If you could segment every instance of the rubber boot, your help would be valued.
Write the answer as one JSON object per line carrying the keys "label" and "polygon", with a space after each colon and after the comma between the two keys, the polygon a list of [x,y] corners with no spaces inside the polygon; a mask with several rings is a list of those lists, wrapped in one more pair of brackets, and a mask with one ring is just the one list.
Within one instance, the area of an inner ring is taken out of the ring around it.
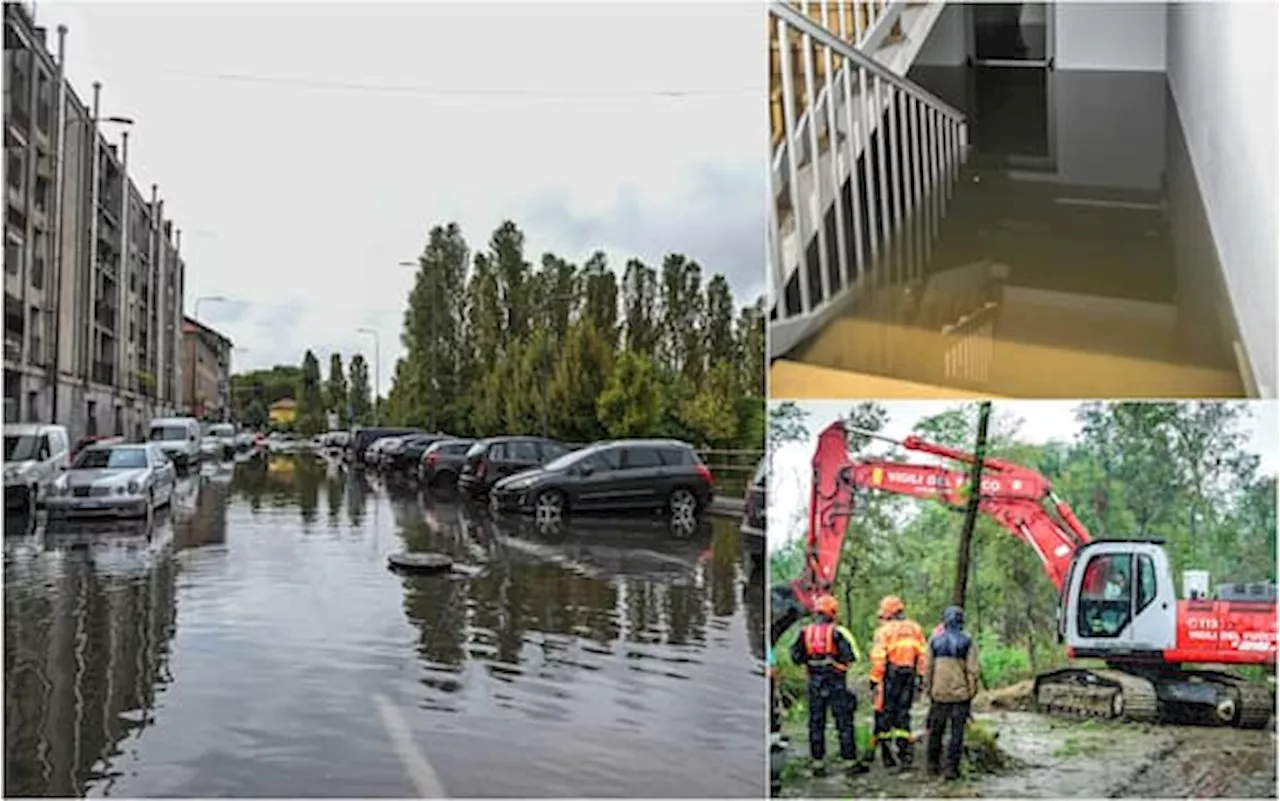
{"label": "rubber boot", "polygon": [[870,765],[868,760],[855,757],[847,766],[847,773],[850,775],[859,775],[868,773],[870,770]]}
{"label": "rubber boot", "polygon": [[901,765],[904,769],[912,766],[914,759],[914,745],[910,740],[902,739],[898,741],[898,757]]}
{"label": "rubber boot", "polygon": [[817,778],[822,778],[827,776],[827,771],[825,762],[816,762],[813,768],[813,776]]}
{"label": "rubber boot", "polygon": [[889,741],[885,740],[880,742],[881,759],[882,763],[885,768],[893,768],[897,767],[897,760],[895,759],[891,749],[891,745]]}
{"label": "rubber boot", "polygon": [[958,780],[960,777],[959,768],[958,764],[955,764],[948,761],[945,767],[943,778],[947,782]]}

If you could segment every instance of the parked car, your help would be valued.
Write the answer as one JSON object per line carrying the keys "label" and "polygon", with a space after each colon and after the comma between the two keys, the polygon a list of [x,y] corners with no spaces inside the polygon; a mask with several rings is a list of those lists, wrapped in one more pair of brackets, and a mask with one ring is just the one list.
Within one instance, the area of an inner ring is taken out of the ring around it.
{"label": "parked car", "polygon": [[208,426],[201,443],[202,457],[220,460],[229,459],[234,455],[236,434],[234,425],[227,423],[216,423]]}
{"label": "parked car", "polygon": [[260,435],[251,431],[242,431],[234,436],[234,447],[236,451],[242,453],[252,450],[258,446]]}
{"label": "parked car", "polygon": [[86,448],[92,445],[122,444],[125,442],[125,438],[121,436],[101,435],[87,435],[77,440],[70,451],[69,457],[71,461],[74,461],[77,455]]}
{"label": "parked car", "polygon": [[273,432],[267,439],[267,444],[268,450],[272,453],[292,453],[299,450],[301,440],[296,434],[288,433]]}
{"label": "parked car", "polygon": [[479,440],[466,452],[457,483],[460,490],[470,494],[484,494],[500,479],[540,466],[567,453],[570,449],[561,443],[539,437],[519,436],[506,436]]}
{"label": "parked car", "polygon": [[365,458],[367,449],[378,440],[392,436],[401,436],[418,433],[422,433],[418,429],[390,427],[360,427],[353,430],[349,438],[348,453],[351,461],[356,464],[362,464],[366,462]]}
{"label": "parked car", "polygon": [[53,483],[45,502],[50,516],[106,515],[127,517],[147,515],[155,509],[171,502],[176,482],[177,470],[160,442],[140,444],[95,445],[83,450],[72,465]]}
{"label": "parked car", "polygon": [[598,443],[560,457],[539,468],[520,473],[497,482],[489,493],[494,510],[533,513],[540,518],[554,518],[571,511],[611,511],[666,510],[674,520],[692,520],[711,502],[714,486],[714,477],[689,444],[672,440],[621,440]]}
{"label": "parked car", "polygon": [[4,485],[5,511],[23,511],[33,516],[43,496],[54,481],[70,465],[70,444],[65,426],[29,423],[4,425]]}
{"label": "parked car", "polygon": [[432,434],[412,435],[402,438],[398,445],[385,451],[384,455],[388,469],[398,472],[403,472],[416,477],[417,469],[426,450],[434,443],[450,439],[446,434]]}
{"label": "parked car", "polygon": [[418,465],[418,481],[431,486],[455,485],[464,462],[467,451],[473,446],[475,440],[465,439],[451,440],[447,439],[433,443],[424,450]]}
{"label": "parked car", "polygon": [[175,464],[178,470],[184,472],[189,470],[201,461],[201,425],[194,417],[153,418],[149,427],[149,441],[156,442]]}
{"label": "parked car", "polygon": [[393,447],[397,444],[400,438],[399,436],[387,436],[379,439],[374,442],[365,450],[364,459],[367,465],[377,468],[381,468],[383,461],[383,454],[386,449]]}

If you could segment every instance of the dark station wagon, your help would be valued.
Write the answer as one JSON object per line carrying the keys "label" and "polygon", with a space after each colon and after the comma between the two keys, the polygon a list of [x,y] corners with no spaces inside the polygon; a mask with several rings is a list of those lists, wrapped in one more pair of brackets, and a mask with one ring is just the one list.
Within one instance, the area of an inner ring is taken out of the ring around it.
{"label": "dark station wagon", "polygon": [[485,494],[498,481],[509,476],[543,465],[569,452],[570,448],[563,444],[545,438],[524,436],[507,436],[479,440],[466,452],[457,481],[458,490],[474,495]]}

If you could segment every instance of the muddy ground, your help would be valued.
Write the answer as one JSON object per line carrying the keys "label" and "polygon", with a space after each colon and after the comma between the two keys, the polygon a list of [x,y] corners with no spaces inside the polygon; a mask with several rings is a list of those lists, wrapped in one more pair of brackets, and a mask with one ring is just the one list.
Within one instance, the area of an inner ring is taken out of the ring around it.
{"label": "muddy ground", "polygon": [[[784,774],[783,796],[882,798],[915,797],[1054,797],[1275,798],[1277,794],[1276,742],[1274,729],[1254,731],[1220,728],[1147,725],[1059,719],[1014,709],[1000,709],[984,704],[974,717],[992,735],[1006,765],[992,772],[971,771],[961,781],[950,783],[928,777],[924,770],[924,742],[917,743],[916,766],[910,770],[886,769],[877,764],[868,774],[851,777],[835,773],[821,780],[811,776],[804,722],[791,721],[783,728],[790,741],[790,762]],[[913,727],[920,730],[926,711],[922,704],[913,713]],[[860,709],[858,728],[870,726],[870,718]],[[838,754],[830,724],[828,754]]]}

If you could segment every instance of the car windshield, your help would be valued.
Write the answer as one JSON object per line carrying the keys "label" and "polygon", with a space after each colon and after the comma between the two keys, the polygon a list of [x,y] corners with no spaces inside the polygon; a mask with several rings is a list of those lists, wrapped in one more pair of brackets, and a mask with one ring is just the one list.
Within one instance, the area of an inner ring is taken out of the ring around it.
{"label": "car windshield", "polygon": [[77,458],[73,469],[139,469],[147,467],[146,453],[140,448],[92,448],[82,452]]}
{"label": "car windshield", "polygon": [[4,440],[4,458],[5,462],[14,461],[26,461],[35,459],[41,439],[34,435],[5,435]]}
{"label": "car windshield", "polygon": [[766,481],[768,464],[768,459],[763,459],[759,464],[753,477],[752,482],[753,486],[762,487],[765,485]]}
{"label": "car windshield", "polygon": [[592,457],[602,449],[602,446],[591,446],[575,451],[571,451],[548,462],[543,468],[549,471],[559,471],[573,466]]}
{"label": "car windshield", "polygon": [[466,452],[465,456],[468,461],[473,460],[482,456],[487,449],[487,444],[483,442],[474,443]]}
{"label": "car windshield", "polygon": [[222,424],[212,426],[209,430],[208,435],[216,437],[229,437],[234,436],[235,430],[233,426]]}
{"label": "car windshield", "polygon": [[175,426],[159,426],[153,427],[150,431],[150,440],[155,441],[181,441],[187,438],[187,429],[182,426]]}

